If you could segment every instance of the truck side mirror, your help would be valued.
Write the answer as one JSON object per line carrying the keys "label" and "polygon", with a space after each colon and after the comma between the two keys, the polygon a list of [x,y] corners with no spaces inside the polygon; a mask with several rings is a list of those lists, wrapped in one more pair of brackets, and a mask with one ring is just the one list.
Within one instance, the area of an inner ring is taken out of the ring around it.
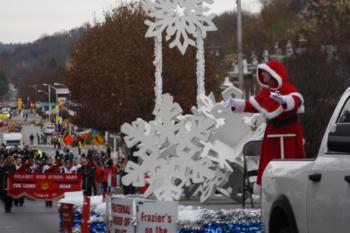
{"label": "truck side mirror", "polygon": [[350,123],[337,123],[330,131],[328,135],[328,141],[327,143],[328,147],[328,151],[339,152],[346,152],[350,153]]}

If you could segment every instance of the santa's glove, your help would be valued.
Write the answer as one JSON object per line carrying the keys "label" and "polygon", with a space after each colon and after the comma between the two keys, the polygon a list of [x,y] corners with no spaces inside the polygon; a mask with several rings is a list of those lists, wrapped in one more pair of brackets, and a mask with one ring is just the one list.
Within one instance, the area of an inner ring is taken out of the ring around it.
{"label": "santa's glove", "polygon": [[272,96],[270,97],[280,103],[284,111],[290,111],[294,109],[295,107],[295,102],[292,96],[288,95],[282,95],[278,94],[280,93],[272,92],[270,96]]}
{"label": "santa's glove", "polygon": [[286,96],[280,95],[279,93],[275,92],[271,92],[270,97],[278,102],[282,105],[286,104],[287,100]]}
{"label": "santa's glove", "polygon": [[230,97],[225,101],[225,106],[229,108],[233,111],[235,110],[238,105],[238,102],[236,98]]}

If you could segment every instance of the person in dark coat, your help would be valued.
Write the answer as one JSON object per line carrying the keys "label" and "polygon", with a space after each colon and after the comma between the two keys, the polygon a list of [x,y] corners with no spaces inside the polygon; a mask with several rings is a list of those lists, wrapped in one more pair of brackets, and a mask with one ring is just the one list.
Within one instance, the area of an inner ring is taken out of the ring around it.
{"label": "person in dark coat", "polygon": [[31,133],[29,137],[30,141],[30,145],[33,145],[34,139],[34,135],[32,134]]}
{"label": "person in dark coat", "polygon": [[3,200],[5,209],[5,213],[11,213],[13,198],[7,194],[7,188],[8,190],[7,183],[8,173],[13,173],[16,171],[16,167],[14,162],[14,158],[12,156],[8,156],[6,159],[4,166],[1,168],[0,169],[0,191],[1,199]]}
{"label": "person in dark coat", "polygon": [[110,159],[111,157],[112,150],[110,146],[108,146],[106,150],[107,158]]}
{"label": "person in dark coat", "polygon": [[88,196],[95,195],[97,194],[97,190],[95,182],[95,171],[96,169],[92,161],[89,164],[86,158],[81,158],[81,166],[78,170],[78,173],[82,174],[82,188],[84,195]]}
{"label": "person in dark coat", "polygon": [[36,134],[37,138],[38,145],[41,143],[40,136],[38,133]]}

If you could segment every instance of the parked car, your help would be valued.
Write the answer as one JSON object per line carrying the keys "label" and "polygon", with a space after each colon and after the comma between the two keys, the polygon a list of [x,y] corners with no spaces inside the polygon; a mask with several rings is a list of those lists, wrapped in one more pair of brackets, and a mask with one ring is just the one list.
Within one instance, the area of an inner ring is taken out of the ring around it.
{"label": "parked car", "polygon": [[11,117],[11,109],[7,107],[3,107],[1,110],[0,118],[3,119],[7,119]]}
{"label": "parked car", "polygon": [[266,233],[346,233],[350,232],[350,88],[348,88],[340,99],[336,108],[330,120],[321,144],[318,155],[315,159],[301,160],[274,160],[269,163],[264,172],[262,182],[262,215]]}
{"label": "parked car", "polygon": [[56,130],[55,125],[51,123],[46,123],[45,125],[44,123],[43,129],[43,133],[49,135],[53,134]]}

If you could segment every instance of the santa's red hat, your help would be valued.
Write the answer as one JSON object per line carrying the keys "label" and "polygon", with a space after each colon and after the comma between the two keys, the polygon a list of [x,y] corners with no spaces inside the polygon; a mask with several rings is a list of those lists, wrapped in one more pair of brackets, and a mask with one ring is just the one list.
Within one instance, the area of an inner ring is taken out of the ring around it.
{"label": "santa's red hat", "polygon": [[[274,60],[271,60],[266,63],[260,64],[259,64],[257,68],[257,80],[260,85],[264,87],[273,89],[274,90],[278,90],[282,85],[284,83],[288,81],[288,75],[286,70],[284,66],[278,61]],[[264,71],[268,73],[276,80],[277,84],[277,86],[273,87],[271,87],[267,84],[264,81],[262,74],[263,70]]]}

